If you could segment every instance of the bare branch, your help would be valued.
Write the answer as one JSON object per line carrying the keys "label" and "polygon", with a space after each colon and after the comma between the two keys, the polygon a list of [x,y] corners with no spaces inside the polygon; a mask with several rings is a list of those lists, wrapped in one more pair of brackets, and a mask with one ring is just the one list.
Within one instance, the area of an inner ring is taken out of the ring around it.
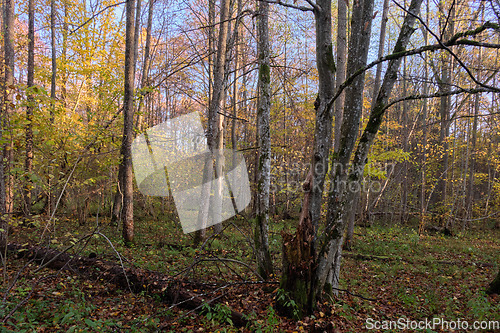
{"label": "bare branch", "polygon": [[[330,108],[338,97],[339,97],[346,87],[350,85],[357,76],[363,74],[364,72],[380,63],[399,58],[419,54],[430,51],[434,51],[447,48],[454,45],[461,45],[483,46],[491,48],[500,48],[500,44],[492,44],[482,43],[466,40],[458,39],[463,37],[474,36],[486,30],[492,29],[496,30],[500,29],[498,24],[490,22],[485,22],[484,24],[475,29],[455,34],[449,41],[438,43],[440,44],[426,45],[415,49],[396,52],[380,58],[360,69],[355,73],[344,81],[339,87],[336,93],[328,104],[328,108]],[[491,89],[493,91],[500,92],[500,89],[486,85],[485,88]]]}
{"label": "bare branch", "polygon": [[[309,7],[293,5],[285,2],[281,2],[280,0],[258,0],[261,1],[265,1],[271,4],[276,4],[281,5],[281,6],[290,8],[300,10],[304,12],[311,11],[311,12],[315,10],[314,9]],[[310,3],[309,0],[308,2]]]}
{"label": "bare branch", "polygon": [[[432,94],[422,94],[412,95],[396,99],[388,103],[383,109],[384,111],[393,105],[403,101],[424,99],[440,97],[460,94],[462,93],[475,94],[485,92],[490,92],[494,93],[498,92],[498,89],[493,90],[488,88],[481,88],[470,89],[466,88],[461,88],[454,90],[446,92],[440,92]],[[456,114],[456,113],[449,119],[452,120]]]}
{"label": "bare branch", "polygon": [[121,5],[126,3],[125,1],[114,4],[110,5],[109,5],[105,7],[96,13],[94,14],[88,19],[85,22],[78,26],[69,33],[69,35],[71,35],[73,34],[81,28],[83,27],[98,16],[103,12],[107,10],[108,9]]}
{"label": "bare branch", "polygon": [[[410,15],[416,18],[424,27],[437,41],[441,48],[447,51],[460,65],[467,73],[472,80],[478,85],[482,87],[490,89],[494,91],[500,92],[500,89],[498,88],[487,85],[477,80],[471,71],[461,59],[444,43],[442,41],[427,25],[424,20],[417,15],[409,11],[395,1],[394,2],[397,6]],[[496,26],[498,30],[498,25],[496,25]]]}

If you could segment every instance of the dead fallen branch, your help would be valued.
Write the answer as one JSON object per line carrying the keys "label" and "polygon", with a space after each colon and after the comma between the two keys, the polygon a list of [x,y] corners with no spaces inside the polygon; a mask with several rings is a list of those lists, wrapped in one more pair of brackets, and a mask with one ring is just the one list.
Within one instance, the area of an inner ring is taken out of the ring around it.
{"label": "dead fallen branch", "polygon": [[409,263],[415,264],[419,263],[424,264],[438,264],[449,265],[466,266],[489,267],[495,266],[491,263],[472,262],[460,261],[433,260],[411,260],[400,257],[380,256],[375,255],[357,254],[344,252],[342,256],[352,258],[356,260],[377,260],[385,262],[402,261]]}
{"label": "dead fallen branch", "polygon": [[[186,286],[190,284],[177,279],[174,279],[161,273],[132,267],[126,267],[111,261],[101,259],[95,256],[88,257],[78,256],[44,247],[36,247],[11,243],[7,247],[8,252],[17,256],[17,258],[24,258],[38,263],[48,268],[59,270],[66,270],[93,279],[98,280],[102,279],[112,283],[121,288],[128,289],[132,292],[137,293],[144,292],[151,295],[159,295],[162,301],[175,306],[190,310],[200,311],[203,304],[207,302],[197,294],[189,291]],[[231,319],[234,325],[238,327],[243,327],[247,325],[248,321],[243,314],[231,310]]]}

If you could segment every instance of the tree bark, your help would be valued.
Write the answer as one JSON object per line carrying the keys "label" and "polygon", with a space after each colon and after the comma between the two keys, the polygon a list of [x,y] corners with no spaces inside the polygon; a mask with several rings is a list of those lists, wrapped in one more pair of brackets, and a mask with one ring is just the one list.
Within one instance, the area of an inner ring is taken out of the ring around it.
{"label": "tree bark", "polygon": [[[389,0],[384,0],[382,17],[381,20],[381,28],[379,37],[378,56],[379,60],[383,56],[384,52],[386,32],[386,28],[387,24],[388,16]],[[380,88],[382,69],[383,63],[378,63],[376,69],[376,74],[373,89],[372,95],[371,110],[373,110],[377,96],[378,92]]]}
{"label": "tree bark", "polygon": [[[6,125],[6,121],[11,110],[12,94],[14,79],[14,51],[13,42],[14,16],[15,0],[5,0],[3,6],[3,15],[4,65],[3,98],[2,111],[0,114],[0,141],[5,135]],[[2,157],[8,155],[7,148],[8,144],[1,145],[0,162],[0,240],[0,246],[5,246],[8,232],[8,226],[9,212],[8,201],[9,185],[8,169],[9,160]]]}
{"label": "tree bark", "polygon": [[[348,0],[338,1],[338,11],[337,18],[338,22],[337,31],[337,43],[336,50],[337,54],[336,59],[336,68],[335,89],[337,92],[341,84],[345,81],[346,77],[347,44],[347,18]],[[340,146],[341,128],[343,115],[344,99],[345,95],[343,92],[337,99],[334,104],[335,123],[334,134],[334,152],[337,153]]]}
{"label": "tree bark", "polygon": [[132,158],[131,147],[133,139],[133,125],[134,103],[134,18],[135,0],[127,0],[126,5],[126,34],[125,57],[124,100],[124,107],[123,111],[124,117],[124,121],[123,136],[121,150],[121,156],[122,158],[120,166],[119,179],[123,196],[122,218],[123,228],[122,232],[124,241],[126,245],[131,245],[134,240],[133,203],[133,185]]}
{"label": "tree bark", "polygon": [[315,104],[316,118],[315,123],[314,148],[312,161],[313,175],[310,204],[310,212],[313,228],[317,230],[321,214],[321,208],[325,177],[328,170],[328,164],[329,156],[332,144],[332,120],[333,116],[331,107],[328,104],[333,96],[335,85],[335,73],[336,69],[333,54],[332,34],[331,1],[327,0],[318,0],[314,9],[316,36],[316,55],[319,81],[318,86],[318,95]]}
{"label": "tree bark", "polygon": [[[329,291],[338,288],[341,254],[342,239],[346,223],[345,218],[348,210],[352,205],[356,193],[359,189],[370,146],[374,139],[382,122],[386,104],[393,88],[402,59],[397,58],[390,61],[374,107],[371,113],[366,127],[361,137],[355,153],[353,164],[347,176],[346,170],[351,155],[359,125],[361,110],[363,80],[362,76],[351,85],[346,92],[346,105],[344,109],[344,121],[342,127],[342,137],[341,146],[337,157],[333,162],[337,168],[332,167],[334,191],[329,195],[329,202],[326,231],[319,245],[317,256],[318,260],[315,286],[317,295],[324,290]],[[369,42],[369,23],[360,27],[358,22],[369,22],[372,15],[373,2],[363,3],[363,8],[353,9],[352,30],[349,52],[348,73],[363,67]],[[393,53],[404,51],[414,30],[415,17],[419,12],[422,0],[412,0],[408,11],[412,14],[407,14],[394,49]]]}
{"label": "tree bark", "polygon": [[136,10],[135,15],[134,34],[133,32],[134,40],[134,56],[133,60],[134,68],[134,75],[135,73],[135,64],[137,63],[139,46],[138,48],[141,31],[141,18],[142,0],[134,0],[136,1],[135,10]]}
{"label": "tree bark", "polygon": [[[14,60],[15,56],[14,41],[15,0],[6,0],[4,3],[4,69],[5,76],[4,87],[4,112],[2,122],[4,136],[8,128],[10,115],[13,111],[12,105],[13,101],[14,81],[14,68],[15,64]],[[3,166],[4,180],[5,184],[3,197],[5,201],[5,213],[10,215],[13,211],[13,174],[11,174],[11,165],[13,161],[13,142],[11,137],[8,137],[3,147]]]}
{"label": "tree bark", "polygon": [[332,143],[332,131],[333,111],[329,103],[333,97],[335,84],[335,66],[332,41],[331,0],[318,0],[313,10],[315,18],[316,40],[316,55],[319,80],[318,95],[314,104],[316,113],[314,141],[314,148],[312,160],[312,167],[308,175],[308,179],[304,186],[306,191],[302,208],[301,219],[295,235],[283,235],[283,271],[280,283],[287,296],[295,301],[300,315],[311,312],[316,301],[316,291],[314,287],[314,255],[315,240],[321,213],[321,207],[325,177],[328,169],[328,161]]}
{"label": "tree bark", "polygon": [[[349,196],[350,202],[344,202],[344,192],[348,190],[343,188],[347,180],[348,165],[358,133],[363,103],[364,75],[359,75],[345,91],[345,102],[340,144],[339,150],[334,156],[331,169],[332,181],[330,190],[326,226],[328,236],[319,244],[318,263],[315,286],[315,293],[319,295],[326,287],[326,292],[331,292],[338,287],[343,236],[346,223],[347,209],[351,208],[354,196]],[[351,33],[349,41],[347,71],[348,78],[358,70],[366,66],[371,30],[373,7],[373,0],[354,2],[351,23]],[[349,193],[354,195],[360,189],[354,189]]]}
{"label": "tree bark", "polygon": [[33,133],[32,124],[34,105],[35,101],[33,97],[33,91],[31,90],[34,86],[34,56],[35,38],[34,23],[35,19],[34,0],[29,0],[28,7],[28,60],[27,76],[28,98],[28,105],[26,109],[26,122],[27,120],[25,131],[26,140],[25,145],[25,173],[26,175],[25,180],[26,182],[24,190],[24,213],[27,218],[31,215],[31,192],[33,185],[31,180],[31,176],[33,161]]}
{"label": "tree bark", "polygon": [[[478,123],[478,117],[480,105],[481,94],[479,93],[474,96],[474,105],[473,122],[471,139],[469,171],[467,191],[466,194],[466,214],[464,220],[462,224],[462,232],[465,232],[467,225],[467,221],[473,217],[473,207],[474,187],[475,165],[476,160],[475,155],[477,137]],[[477,61],[477,66],[480,67],[482,62],[482,47],[479,50]]]}
{"label": "tree bark", "polygon": [[[388,0],[384,0],[382,17],[381,20],[381,28],[379,37],[378,54],[378,58],[382,57],[384,53],[385,40],[386,34],[386,30],[389,2]],[[345,248],[350,250],[352,243],[352,236],[354,232],[355,216],[355,212],[350,212],[348,219],[349,223],[346,235],[346,239],[344,240]],[[373,88],[371,106],[371,111],[373,108],[375,103],[376,95],[378,92],[380,87],[382,68],[382,63],[378,63],[376,69],[376,74]],[[355,203],[360,201],[359,200],[360,193],[357,193],[358,198],[355,198]],[[338,152],[338,148],[340,147],[340,141],[337,148],[337,142],[335,152]],[[345,73],[344,78],[340,83],[341,84],[345,79]],[[357,205],[353,206],[357,208]],[[362,213],[365,215],[365,212]],[[340,138],[340,132],[339,135]]]}
{"label": "tree bark", "polygon": [[[218,43],[217,44],[217,52],[214,70],[214,78],[213,95],[211,101],[209,112],[208,131],[208,145],[216,160],[215,167],[215,175],[218,179],[214,182],[215,188],[215,193],[213,205],[214,219],[221,220],[222,216],[222,200],[223,178],[224,154],[223,156],[224,140],[224,134],[223,130],[224,124],[224,117],[220,114],[224,112],[224,94],[227,77],[225,72],[229,23],[227,19],[229,15],[230,0],[222,0],[221,2]],[[221,222],[214,226],[214,232],[222,232],[222,227]]]}
{"label": "tree bark", "polygon": [[[147,25],[146,30],[146,37],[144,53],[144,58],[142,71],[141,84],[141,89],[143,89],[149,85],[149,77],[150,62],[151,36],[152,22],[154,6],[155,0],[149,0],[148,15]],[[136,126],[139,131],[142,131],[144,124],[144,118],[141,113],[141,110],[144,103],[144,98],[148,97],[144,97],[140,99],[139,104],[137,108],[137,122]]]}
{"label": "tree bark", "polygon": [[[448,142],[450,121],[451,95],[440,97],[440,105],[439,110],[440,122],[439,145],[443,148],[441,162],[439,163],[437,172],[438,182],[435,193],[435,204],[439,204],[442,208],[441,212],[446,211],[448,186],[447,180],[448,176],[449,146]],[[441,69],[441,76],[439,80],[439,90],[444,94],[448,93],[451,89],[451,79],[452,57],[447,51],[443,51]],[[449,17],[444,14],[444,10],[445,2],[441,1],[439,5],[440,8],[443,13],[444,23],[442,21],[440,25],[447,24],[444,28],[444,34],[443,39],[447,40],[453,36],[455,6],[451,7]]]}
{"label": "tree bark", "polygon": [[[209,147],[212,151],[212,125],[213,111],[214,85],[215,43],[215,0],[208,0],[208,101],[207,124],[207,143]],[[206,227],[208,223],[208,216],[210,201],[211,182],[210,184],[211,177],[210,173],[212,169],[212,162],[208,155],[204,165],[203,184],[201,195],[202,199],[198,215],[198,224],[199,230],[196,231],[193,241],[194,245],[196,246],[206,238]]]}
{"label": "tree bark", "polygon": [[[420,176],[421,185],[420,192],[420,211],[419,234],[425,229],[426,212],[427,208],[426,203],[426,182],[427,140],[428,132],[427,128],[428,106],[427,98],[423,102],[421,123],[422,129],[422,139],[420,159],[420,169],[421,167]],[[424,54],[424,71],[423,94],[427,95],[429,90],[428,81],[429,74],[428,71],[428,55]],[[423,29],[424,44],[427,45],[428,37],[428,30]],[[426,23],[428,26],[429,18],[429,5],[427,1],[426,16]]]}
{"label": "tree bark", "polygon": [[51,100],[50,119],[51,123],[54,123],[54,117],[56,93],[57,66],[56,40],[56,9],[55,0],[51,0],[50,5],[51,6],[50,13],[50,18],[51,40],[51,83],[50,96]]}
{"label": "tree bark", "polygon": [[63,23],[62,36],[62,53],[61,57],[63,66],[62,67],[61,95],[63,103],[65,109],[68,103],[67,96],[67,83],[68,79],[67,62],[68,34],[69,30],[68,25],[68,5],[67,1],[63,1],[64,13]]}
{"label": "tree bark", "polygon": [[[400,221],[402,225],[406,224],[408,217],[407,211],[408,201],[408,164],[406,161],[402,161],[401,166],[402,169],[401,174],[401,204]],[[408,133],[408,101],[404,100],[402,108],[401,130],[402,148],[403,152],[407,153],[409,148],[408,141],[409,140]],[[403,66],[402,89],[401,96],[406,97],[407,95],[407,73],[406,58],[403,58]]]}
{"label": "tree bark", "polygon": [[256,223],[254,236],[258,270],[259,274],[266,279],[271,275],[273,271],[271,258],[269,250],[268,230],[269,216],[269,206],[271,159],[270,113],[270,107],[271,89],[270,84],[271,78],[270,74],[269,29],[268,23],[269,13],[269,4],[265,1],[258,1],[258,64],[259,68],[258,77],[259,101],[257,113],[259,132],[259,160],[257,168],[257,188]]}

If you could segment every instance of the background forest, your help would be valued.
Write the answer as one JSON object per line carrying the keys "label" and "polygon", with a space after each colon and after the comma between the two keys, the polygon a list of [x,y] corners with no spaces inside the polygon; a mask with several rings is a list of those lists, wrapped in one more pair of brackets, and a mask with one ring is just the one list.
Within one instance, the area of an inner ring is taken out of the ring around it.
{"label": "background forest", "polygon": [[[498,0],[472,1],[415,0],[411,1],[245,0],[124,0],[2,0],[1,34],[0,195],[3,300],[0,313],[5,331],[253,331],[362,331],[368,318],[383,320],[440,318],[499,322],[498,280],[500,239],[500,4]],[[223,148],[241,152],[245,158],[253,197],[247,209],[224,223],[189,234],[183,234],[172,195],[160,197],[142,195],[132,177],[131,140],[151,127],[191,111],[200,113],[210,150]]]}

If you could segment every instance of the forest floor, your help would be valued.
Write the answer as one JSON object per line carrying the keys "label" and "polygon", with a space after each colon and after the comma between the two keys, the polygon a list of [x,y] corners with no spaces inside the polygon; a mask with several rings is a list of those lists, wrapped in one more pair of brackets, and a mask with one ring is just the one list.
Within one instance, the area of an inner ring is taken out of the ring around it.
{"label": "forest floor", "polygon": [[[486,296],[484,290],[497,273],[500,260],[500,230],[477,225],[464,234],[449,236],[435,233],[419,236],[412,226],[388,226],[378,225],[368,228],[357,227],[351,251],[346,251],[342,266],[339,296],[320,305],[313,315],[297,321],[278,316],[273,306],[279,290],[281,230],[293,230],[296,220],[274,221],[271,228],[270,242],[277,275],[268,283],[260,283],[254,272],[253,253],[249,241],[251,237],[251,222],[240,217],[225,225],[223,236],[210,237],[202,249],[192,247],[192,235],[183,234],[178,223],[145,217],[136,220],[136,244],[130,248],[123,246],[120,231],[103,217],[81,226],[73,219],[60,219],[49,225],[40,217],[32,226],[16,225],[8,241],[28,245],[40,244],[43,232],[45,243],[60,250],[70,247],[68,253],[116,262],[126,266],[155,271],[179,282],[181,287],[211,303],[195,311],[167,304],[157,295],[144,290],[135,294],[103,278],[91,279],[75,272],[45,268],[37,270],[39,264],[9,255],[2,268],[2,302],[0,317],[6,319],[0,331],[5,332],[254,332],[367,332],[370,321],[422,321],[438,318],[449,321],[460,319],[472,325],[474,321],[500,321],[500,296]],[[230,310],[242,313],[249,321],[247,327],[237,328],[231,324]],[[426,332],[449,331],[439,327]]]}

